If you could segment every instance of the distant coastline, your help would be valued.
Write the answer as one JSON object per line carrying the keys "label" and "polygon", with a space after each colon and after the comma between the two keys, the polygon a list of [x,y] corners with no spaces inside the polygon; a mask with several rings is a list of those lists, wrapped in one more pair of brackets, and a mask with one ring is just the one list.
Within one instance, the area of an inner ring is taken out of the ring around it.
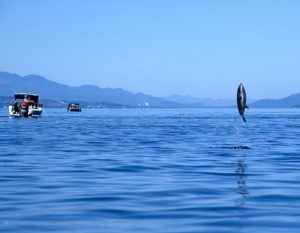
{"label": "distant coastline", "polygon": [[[16,74],[5,72],[0,72],[0,106],[4,107],[11,103],[13,99],[13,94],[18,92],[35,93],[41,96],[41,101],[45,107],[52,108],[65,108],[69,102],[77,102],[84,108],[232,108],[236,107],[235,100],[226,100],[218,99],[214,100],[210,99],[200,99],[190,96],[186,96],[174,95],[167,98],[162,98],[144,94],[142,93],[132,93],[120,88],[115,89],[109,88],[102,88],[91,85],[74,86],[74,87],[59,83],[49,80],[44,77],[37,75],[20,76]],[[297,93],[281,99],[264,99],[248,103],[250,108],[300,108],[300,93]],[[236,96],[234,92],[232,96]]]}

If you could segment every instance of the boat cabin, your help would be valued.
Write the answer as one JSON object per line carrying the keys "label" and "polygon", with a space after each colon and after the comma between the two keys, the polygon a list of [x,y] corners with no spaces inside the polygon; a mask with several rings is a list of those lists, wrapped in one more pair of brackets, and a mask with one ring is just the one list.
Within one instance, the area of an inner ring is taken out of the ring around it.
{"label": "boat cabin", "polygon": [[81,112],[81,108],[79,104],[77,103],[72,103],[68,104],[67,110],[70,112]]}

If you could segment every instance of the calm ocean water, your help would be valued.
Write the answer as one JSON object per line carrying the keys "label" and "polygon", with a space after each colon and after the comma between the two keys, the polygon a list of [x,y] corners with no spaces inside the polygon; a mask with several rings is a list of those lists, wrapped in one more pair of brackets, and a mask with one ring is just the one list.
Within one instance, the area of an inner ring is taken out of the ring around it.
{"label": "calm ocean water", "polygon": [[248,232],[300,232],[300,110],[293,109],[277,110],[250,110],[246,113],[247,123],[243,123],[235,109],[216,109],[194,110],[183,109],[169,110],[86,110],[80,113],[68,113],[63,109],[46,109],[41,119],[13,119],[8,117],[7,110],[1,109],[0,114],[0,232],[76,232],[131,233],[136,232],[151,233]]}

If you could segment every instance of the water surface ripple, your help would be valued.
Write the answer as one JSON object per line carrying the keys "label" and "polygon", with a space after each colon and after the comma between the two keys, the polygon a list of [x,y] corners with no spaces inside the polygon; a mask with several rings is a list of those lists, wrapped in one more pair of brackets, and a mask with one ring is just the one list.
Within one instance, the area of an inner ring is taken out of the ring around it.
{"label": "water surface ripple", "polygon": [[[0,232],[91,232],[124,233],[141,232],[146,233],[161,232],[165,233],[234,232],[300,232],[300,111],[295,109],[287,110],[259,110],[251,109],[247,114],[247,123],[242,122],[235,109],[165,110],[140,109],[136,110],[84,110],[80,113],[68,113],[63,109],[49,109],[41,119],[14,119],[7,117],[0,117]],[[7,116],[6,110],[1,109],[1,116]]]}

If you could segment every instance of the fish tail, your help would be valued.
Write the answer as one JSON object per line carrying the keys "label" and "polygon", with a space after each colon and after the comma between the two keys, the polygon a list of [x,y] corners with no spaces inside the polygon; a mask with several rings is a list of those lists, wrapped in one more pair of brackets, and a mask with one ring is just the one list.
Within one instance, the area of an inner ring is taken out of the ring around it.
{"label": "fish tail", "polygon": [[242,118],[245,123],[246,121],[246,120],[243,114],[242,117]]}

